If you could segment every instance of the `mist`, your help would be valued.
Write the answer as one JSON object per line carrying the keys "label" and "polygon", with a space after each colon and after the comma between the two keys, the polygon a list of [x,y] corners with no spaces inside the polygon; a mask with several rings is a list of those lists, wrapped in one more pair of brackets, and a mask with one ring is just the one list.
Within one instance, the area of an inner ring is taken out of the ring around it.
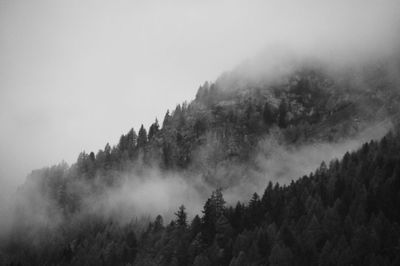
{"label": "mist", "polygon": [[391,55],[397,50],[399,37],[399,1],[394,1],[317,1],[254,1],[247,3],[240,1],[204,1],[197,3],[190,1],[177,1],[166,3],[159,1],[82,1],[55,2],[49,1],[1,1],[0,16],[0,122],[2,126],[0,138],[0,182],[3,196],[14,190],[31,170],[63,161],[73,162],[80,150],[96,151],[108,142],[115,143],[121,132],[133,126],[137,130],[143,122],[147,127],[157,117],[162,118],[166,110],[174,107],[178,103],[192,98],[198,86],[206,80],[214,80],[223,72],[233,68],[242,61],[265,51],[268,59],[276,53],[270,53],[272,47],[289,50],[296,54],[322,57],[332,62],[339,62]]}
{"label": "mist", "polygon": [[[148,128],[156,117],[161,118],[178,103],[192,99],[199,85],[206,80],[215,80],[228,89],[238,80],[244,82],[276,82],[290,74],[300,65],[311,64],[334,71],[339,77],[349,67],[366,65],[391,59],[398,62],[400,38],[400,1],[330,1],[254,1],[249,4],[239,1],[205,1],[201,3],[174,1],[175,5],[158,1],[119,1],[115,4],[105,1],[73,1],[65,2],[43,1],[5,1],[0,3],[0,124],[0,210],[2,234],[6,231],[23,215],[32,227],[57,226],[65,221],[63,214],[47,195],[41,194],[39,188],[24,179],[31,170],[65,161],[72,165],[80,151],[97,151],[107,143],[117,143],[120,134],[133,126],[137,131],[142,123]],[[334,143],[308,143],[295,147],[280,141],[279,133],[266,135],[257,146],[255,168],[233,165],[217,166],[212,175],[217,181],[211,184],[201,176],[188,173],[164,172],[157,168],[146,168],[142,172],[126,171],[119,174],[119,183],[107,188],[100,194],[91,194],[91,185],[82,181],[70,184],[70,190],[88,193],[77,216],[92,214],[126,223],[138,217],[162,215],[168,221],[173,219],[179,205],[185,204],[190,218],[201,213],[204,202],[216,187],[222,187],[227,204],[235,204],[238,200],[246,202],[254,192],[261,194],[269,181],[285,184],[315,170],[321,163],[342,157],[345,152],[357,149],[364,142],[384,136],[391,127],[391,122],[369,125],[357,135]],[[16,199],[14,193],[21,183],[25,188],[18,191],[20,199]],[[397,69],[393,77],[398,82]],[[233,182],[238,173],[241,177]]]}
{"label": "mist", "polygon": [[174,219],[174,214],[180,205],[185,205],[190,219],[200,213],[202,208],[202,203],[205,198],[205,191],[210,191],[206,184],[201,183],[194,179],[186,178],[178,173],[165,173],[155,168],[146,169],[140,175],[133,173],[125,173],[117,186],[106,188],[105,193],[99,197],[89,198],[84,205],[88,208],[89,212],[99,213],[106,217],[118,217],[117,220],[123,223],[145,216],[154,218],[158,215],[162,215],[167,222]]}
{"label": "mist", "polygon": [[[214,190],[219,187],[223,189],[223,194],[228,206],[233,206],[239,201],[246,204],[254,192],[262,195],[269,182],[287,185],[298,178],[313,172],[324,162],[328,165],[333,160],[340,160],[346,152],[356,151],[363,144],[372,140],[379,140],[394,127],[390,119],[366,125],[353,136],[346,137],[334,142],[314,142],[295,145],[285,142],[279,129],[272,129],[258,144],[254,152],[255,164],[236,164],[218,165],[214,168],[209,169],[213,178],[211,182],[195,172],[182,172],[164,171],[155,166],[151,167],[143,165],[137,166],[131,170],[125,170],[110,177],[99,176],[92,180],[79,179],[66,183],[66,191],[82,196],[79,211],[69,217],[65,216],[65,210],[61,209],[55,199],[42,188],[42,180],[46,180],[46,171],[34,171],[8,204],[4,204],[0,211],[2,219],[0,225],[0,237],[7,236],[18,228],[30,228],[32,235],[43,230],[55,230],[64,224],[95,217],[106,220],[111,219],[121,225],[136,222],[138,227],[145,229],[147,223],[153,220],[157,215],[161,215],[167,224],[176,218],[175,213],[180,205],[185,205],[189,221],[196,215],[201,215],[204,204]],[[48,169],[58,172],[62,179],[68,178],[68,165],[61,164]],[[202,148],[203,153],[211,152],[211,146],[206,144]],[[104,178],[111,178],[115,180],[112,185],[104,182]]]}

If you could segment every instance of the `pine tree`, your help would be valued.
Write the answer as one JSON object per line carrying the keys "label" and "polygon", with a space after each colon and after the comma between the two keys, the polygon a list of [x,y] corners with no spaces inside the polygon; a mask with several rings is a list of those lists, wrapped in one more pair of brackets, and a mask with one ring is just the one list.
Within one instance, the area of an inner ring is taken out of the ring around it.
{"label": "pine tree", "polygon": [[140,130],[139,131],[137,142],[137,146],[140,150],[140,148],[144,148],[146,145],[148,140],[147,137],[147,132],[142,123]]}
{"label": "pine tree", "polygon": [[215,225],[217,214],[216,216],[215,206],[213,201],[210,197],[206,202],[203,209],[202,225],[202,229],[201,231],[203,240],[206,244],[210,244],[212,241],[214,237],[215,233]]}
{"label": "pine tree", "polygon": [[166,129],[166,128],[170,123],[171,118],[169,110],[167,110],[166,114],[165,114],[162,126],[162,129]]}
{"label": "pine tree", "polygon": [[159,132],[159,126],[157,118],[154,123],[150,126],[148,136],[149,141],[151,141],[155,135]]}
{"label": "pine tree", "polygon": [[222,190],[223,189],[219,188],[212,193],[211,197],[207,200],[203,210],[202,225],[202,234],[204,239],[206,243],[211,243],[215,235],[216,231],[216,223],[219,217],[223,214],[224,210],[225,201],[222,194]]}
{"label": "pine tree", "polygon": [[133,154],[134,156],[134,151],[137,143],[137,139],[138,137],[134,129],[132,128],[128,133],[126,136],[127,148],[129,157],[132,158]]}
{"label": "pine tree", "polygon": [[186,228],[187,226],[187,212],[186,214],[184,205],[181,205],[178,210],[175,214],[177,218],[176,222],[179,227],[181,227]]}
{"label": "pine tree", "polygon": [[215,205],[215,209],[216,217],[217,218],[221,215],[223,214],[225,206],[224,206],[226,202],[225,201],[223,197],[222,190],[222,188],[218,188],[213,194],[212,196],[213,204]]}
{"label": "pine tree", "polygon": [[201,220],[199,216],[197,214],[193,219],[190,225],[190,228],[191,238],[193,238],[200,232],[201,228]]}

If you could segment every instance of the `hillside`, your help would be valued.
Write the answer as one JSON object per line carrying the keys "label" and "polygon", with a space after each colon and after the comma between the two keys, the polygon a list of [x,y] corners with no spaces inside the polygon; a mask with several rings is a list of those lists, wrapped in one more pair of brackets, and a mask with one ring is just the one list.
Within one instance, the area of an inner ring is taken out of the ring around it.
{"label": "hillside", "polygon": [[269,183],[261,197],[256,192],[247,204],[239,203],[235,206],[226,206],[221,190],[216,190],[203,206],[202,216],[196,216],[189,222],[183,205],[176,213],[176,219],[165,225],[162,217],[158,216],[139,234],[137,230],[137,222],[121,225],[117,222],[100,216],[86,215],[76,220],[68,221],[58,230],[47,227],[36,233],[20,231],[15,232],[6,244],[2,245],[4,263],[20,262],[16,265],[194,265],[198,266],[219,265],[398,265],[400,261],[399,251],[400,247],[400,213],[398,207],[400,203],[400,134],[392,132],[379,141],[366,142],[357,152],[346,153],[342,159],[333,161],[328,166],[324,163],[313,173],[285,186]]}
{"label": "hillside", "polygon": [[[123,135],[115,146],[107,145],[97,152],[82,152],[74,165],[61,164],[33,171],[17,192],[6,232],[1,235],[0,264],[21,263],[25,265],[279,265],[347,265],[396,265],[399,261],[399,214],[396,207],[399,203],[399,136],[396,129],[380,141],[370,141],[384,136],[397,120],[399,113],[400,92],[397,78],[400,71],[399,63],[376,63],[357,69],[336,70],[308,64],[297,66],[278,78],[265,80],[258,77],[242,77],[238,69],[225,74],[214,82],[207,82],[199,88],[194,100],[177,106],[172,112],[167,112],[161,124],[156,120],[147,131],[143,126],[137,132],[133,129]],[[328,168],[324,162],[313,174],[299,178],[325,160],[330,160],[358,147],[366,142],[358,151],[346,154],[341,161],[332,161]],[[233,207],[238,200],[247,200],[250,192],[259,191],[267,187],[260,197],[255,193],[248,204],[239,203]],[[165,214],[166,226],[158,213]],[[171,209],[179,211],[171,217]]]}
{"label": "hillside", "polygon": [[400,159],[398,154],[400,150],[399,133],[386,135],[381,141],[365,143],[357,152],[345,154],[341,161],[332,161],[328,166],[324,163],[313,173],[285,186],[269,183],[262,196],[255,193],[246,205],[239,203],[235,206],[226,207],[220,190],[215,191],[205,204],[201,218],[197,215],[189,224],[186,220],[181,208],[176,214],[176,220],[164,226],[160,217],[151,223],[141,237],[138,243],[137,257],[134,265],[311,265],[398,265],[400,261],[400,225],[400,213],[398,207],[400,203]]}

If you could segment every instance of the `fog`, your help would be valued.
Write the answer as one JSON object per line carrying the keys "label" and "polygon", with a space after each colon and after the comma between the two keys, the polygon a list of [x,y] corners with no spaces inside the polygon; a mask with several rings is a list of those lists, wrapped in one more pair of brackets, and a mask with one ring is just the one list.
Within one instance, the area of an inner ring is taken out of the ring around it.
{"label": "fog", "polygon": [[[172,109],[176,104],[193,98],[198,87],[206,80],[215,80],[225,71],[236,69],[233,73],[270,79],[291,72],[291,67],[280,69],[283,61],[292,67],[305,58],[318,59],[334,68],[397,56],[399,44],[400,6],[399,1],[303,1],[203,1],[199,3],[191,1],[54,1],[3,0],[0,4],[0,121],[0,203],[6,207],[14,200],[8,198],[31,170],[63,161],[73,163],[81,150],[96,151],[104,147],[105,142],[117,143],[119,136],[133,126],[137,131],[142,123],[147,127],[154,121],[155,117],[162,118],[167,109]],[[117,213],[125,222],[134,215],[161,214],[171,218],[179,205],[184,203],[192,216],[201,210],[203,202],[213,188],[195,178],[189,179],[178,172],[165,174],[156,169],[148,169],[139,176],[133,173],[124,173],[123,183],[107,192],[102,198],[87,198],[87,210],[109,216]],[[364,141],[382,136],[390,128],[389,123],[376,126],[353,139],[347,139],[335,144],[322,143],[310,146],[290,147],[278,142],[275,136],[267,136],[259,146],[258,164],[261,168],[248,174],[249,181],[232,187],[225,187],[225,196],[228,203],[247,199],[253,191],[261,192],[269,180],[286,183],[313,170],[324,160],[328,161],[358,147]],[[34,215],[41,224],[49,218],[47,213]],[[32,201],[48,204],[47,200],[37,195]],[[52,221],[59,218],[56,211]]]}
{"label": "fog", "polygon": [[125,173],[122,180],[117,186],[111,188],[107,188],[105,194],[100,196],[100,198],[90,198],[85,204],[90,212],[99,213],[106,217],[117,217],[120,222],[128,222],[135,218],[139,218],[143,216],[148,216],[153,218],[160,213],[168,221],[174,218],[174,214],[180,205],[185,205],[190,218],[193,218],[195,214],[200,214],[203,202],[206,197],[206,191],[209,192],[210,188],[204,183],[202,183],[195,179],[190,179],[178,173],[164,173],[161,171],[154,168],[147,169],[139,175],[132,173]]}
{"label": "fog", "polygon": [[[143,165],[134,167],[135,169],[122,171],[113,177],[117,181],[111,185],[104,183],[104,177],[100,176],[94,180],[76,179],[67,183],[66,191],[73,192],[83,196],[80,202],[80,209],[68,218],[53,197],[43,191],[42,183],[37,181],[47,176],[44,172],[33,172],[24,185],[7,205],[0,209],[0,238],[13,229],[26,226],[35,232],[44,228],[49,229],[56,229],[66,221],[78,221],[91,216],[112,219],[123,225],[136,220],[139,229],[160,214],[168,224],[174,218],[174,214],[180,205],[185,205],[189,220],[196,215],[200,215],[206,200],[217,187],[223,188],[223,194],[228,206],[233,206],[239,201],[247,203],[255,191],[261,196],[269,182],[287,185],[298,178],[313,172],[324,162],[328,165],[332,160],[341,159],[346,152],[354,151],[361,147],[362,143],[380,139],[394,126],[390,120],[385,120],[380,122],[366,125],[356,134],[350,137],[345,137],[335,142],[324,142],[302,143],[295,145],[287,143],[281,138],[279,129],[274,129],[260,141],[255,150],[255,164],[251,166],[240,164],[234,164],[220,165],[211,170],[213,177],[212,182],[192,172],[166,172],[157,168]],[[62,172],[66,173],[68,166],[61,166]],[[204,145],[205,150],[210,146]]]}
{"label": "fog", "polygon": [[157,117],[162,118],[166,110],[185,100],[193,98],[197,87],[206,80],[214,80],[223,72],[233,68],[242,61],[253,56],[268,47],[285,47],[298,53],[313,53],[340,61],[352,58],[368,58],[377,54],[390,54],[398,45],[399,1],[358,0],[348,1],[253,1],[249,2],[239,1],[175,1],[166,3],[162,1],[51,1],[3,0],[0,4],[0,102],[0,122],[2,126],[0,133],[0,185],[10,191],[22,182],[30,170],[65,160],[71,164],[81,150],[94,151],[104,147],[105,142],[115,143],[121,133],[134,126],[137,130],[142,122],[147,126]]}

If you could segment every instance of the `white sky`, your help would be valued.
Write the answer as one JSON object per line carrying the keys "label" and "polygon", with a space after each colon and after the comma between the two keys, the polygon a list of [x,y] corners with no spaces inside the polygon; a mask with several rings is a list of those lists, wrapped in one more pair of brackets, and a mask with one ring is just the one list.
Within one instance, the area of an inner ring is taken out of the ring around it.
{"label": "white sky", "polygon": [[400,16],[399,1],[385,0],[368,1],[364,0],[243,1],[191,0],[173,1],[125,0],[110,1],[56,0],[0,0],[0,185],[12,187],[21,182],[32,169],[50,165],[65,160],[69,163],[74,162],[81,150],[96,151],[107,143],[116,144],[120,135],[132,127],[137,130],[143,122],[147,127],[157,117],[161,121],[167,109],[173,109],[177,103],[193,98],[198,87],[206,80],[214,80],[218,75],[270,45],[283,44],[301,51],[315,51],[330,54],[339,51],[350,54],[357,52],[367,53],[388,50],[397,38],[396,31]]}

